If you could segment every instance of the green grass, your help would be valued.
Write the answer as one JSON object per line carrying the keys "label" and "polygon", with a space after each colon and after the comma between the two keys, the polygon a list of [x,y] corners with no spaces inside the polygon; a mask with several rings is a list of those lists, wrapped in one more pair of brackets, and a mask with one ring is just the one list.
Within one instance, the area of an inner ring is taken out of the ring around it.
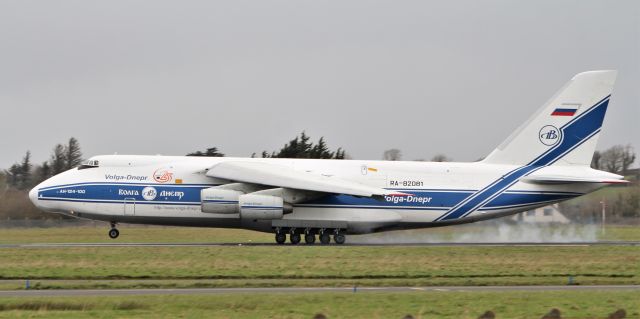
{"label": "green grass", "polygon": [[[29,278],[33,287],[40,289],[67,288],[114,288],[249,287],[295,286],[375,286],[496,285],[521,285],[566,284],[571,276],[578,284],[640,284],[640,246],[571,246],[553,247],[531,246],[497,247],[387,246],[379,247],[357,246],[284,246],[166,247],[80,247],[58,248],[0,248],[0,285],[0,289],[21,289]],[[241,230],[180,228],[176,227],[122,227],[120,238],[116,241],[106,238],[106,228],[86,227],[70,228],[14,229],[0,230],[0,243],[63,242],[271,242],[273,235]],[[608,239],[636,239],[639,227],[616,226],[607,228]],[[460,228],[446,227],[419,231],[439,233],[444,239]],[[472,232],[478,230],[477,226],[467,226],[463,231]]]}
{"label": "green grass", "polygon": [[0,298],[0,318],[107,318],[120,317],[155,318],[311,318],[320,312],[330,318],[403,318],[407,313],[417,318],[476,318],[487,310],[493,311],[497,318],[539,318],[554,308],[560,309],[563,318],[604,318],[618,309],[625,309],[628,318],[640,318],[640,292],[599,291],[543,292],[423,292],[418,291],[401,293],[319,293],[223,294],[180,296],[127,296]]}
{"label": "green grass", "polygon": [[565,284],[572,275],[579,284],[640,284],[640,246],[564,246],[560,247],[538,246],[495,247],[391,246],[380,247],[360,246],[240,246],[211,247],[84,247],[62,248],[0,248],[0,279],[79,279],[96,280],[100,279],[145,280],[158,279],[182,281],[191,280],[194,286],[201,279],[204,286],[282,286],[389,285],[478,285]]}
{"label": "green grass", "polygon": [[614,226],[606,226],[604,234],[598,231],[599,240],[614,241],[640,241],[640,225],[631,225],[627,226],[619,225]]}

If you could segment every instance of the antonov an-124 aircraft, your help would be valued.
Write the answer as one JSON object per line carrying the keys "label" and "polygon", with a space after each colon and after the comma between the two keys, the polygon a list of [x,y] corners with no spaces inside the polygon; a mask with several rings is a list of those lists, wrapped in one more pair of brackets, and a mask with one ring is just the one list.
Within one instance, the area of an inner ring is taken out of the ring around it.
{"label": "antonov an-124 aircraft", "polygon": [[576,75],[538,111],[483,160],[471,163],[355,160],[327,160],[305,159],[108,155],[92,157],[80,166],[50,178],[32,189],[29,195],[34,204],[42,210],[112,223],[109,237],[118,238],[117,223],[129,223],[209,227],[240,228],[275,233],[275,242],[282,244],[289,238],[290,244],[298,244],[303,236],[306,244],[313,244],[317,237],[322,244],[346,242],[346,235],[462,224],[505,216],[580,196],[610,184],[625,182],[622,176],[589,168],[609,102],[617,71],[590,71]]}

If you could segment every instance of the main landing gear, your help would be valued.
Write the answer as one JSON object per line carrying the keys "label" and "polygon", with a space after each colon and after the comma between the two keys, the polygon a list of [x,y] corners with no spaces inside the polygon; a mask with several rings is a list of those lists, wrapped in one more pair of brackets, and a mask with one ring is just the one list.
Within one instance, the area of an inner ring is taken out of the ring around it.
{"label": "main landing gear", "polygon": [[116,227],[116,223],[114,222],[111,223],[111,228],[108,233],[108,234],[111,239],[115,239],[119,236],[119,232],[117,228]]}
{"label": "main landing gear", "polygon": [[300,244],[302,235],[304,234],[304,240],[307,245],[312,245],[316,243],[316,234],[319,240],[322,245],[330,244],[331,240],[331,235],[333,235],[333,241],[337,244],[344,244],[346,241],[346,237],[343,229],[316,229],[308,228],[303,230],[294,228],[289,229],[279,228],[279,227],[275,229],[275,239],[277,244],[285,244],[287,238],[287,234],[289,234],[289,240],[292,245]]}
{"label": "main landing gear", "polygon": [[286,241],[286,234],[285,234],[282,232],[277,232],[275,236],[275,241],[276,239],[277,244],[284,244]]}

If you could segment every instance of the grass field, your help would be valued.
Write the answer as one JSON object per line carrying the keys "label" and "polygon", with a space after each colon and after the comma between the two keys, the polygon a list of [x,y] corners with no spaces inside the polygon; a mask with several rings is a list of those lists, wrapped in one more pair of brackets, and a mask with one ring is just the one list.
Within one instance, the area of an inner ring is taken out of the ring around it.
{"label": "grass field", "polygon": [[[24,279],[30,279],[37,288],[109,286],[117,282],[125,287],[166,287],[183,286],[202,287],[285,286],[324,286],[381,285],[385,286],[456,285],[479,285],[566,284],[571,275],[578,284],[640,284],[640,246],[575,246],[557,247],[539,246],[493,247],[457,246],[453,247],[429,246],[389,246],[381,247],[359,246],[224,246],[204,247],[118,247],[6,248],[0,249],[0,279],[15,279],[19,281],[1,284],[22,287]],[[108,280],[101,282],[57,282],[50,279]]]}
{"label": "grass field", "polygon": [[[640,284],[640,246],[567,246],[555,247],[533,246],[492,247],[482,246],[382,246],[284,246],[135,247],[1,248],[0,256],[0,289],[21,289],[28,278],[32,287],[40,289],[65,288],[254,287],[287,286],[426,286],[449,285],[524,285],[567,284],[570,279],[579,284]],[[147,227],[123,227],[118,242],[272,242],[272,235],[242,230]],[[115,242],[105,237],[103,228],[80,227],[74,228],[10,229],[1,231],[0,243],[57,242]],[[609,227],[606,234],[632,240],[640,233],[637,227]],[[443,233],[447,228],[434,230]]]}
{"label": "grass field", "polygon": [[[525,285],[566,285],[571,277],[574,284],[640,284],[640,246],[304,246],[237,246],[174,247],[77,247],[55,248],[1,248],[0,254],[0,289],[24,289],[27,278],[32,289],[81,288],[185,288],[189,287],[374,286]],[[311,318],[319,312],[330,318],[401,318],[408,314],[418,318],[476,318],[487,310],[495,312],[498,318],[539,318],[553,308],[560,309],[564,318],[603,318],[620,308],[625,309],[629,318],[640,318],[640,291],[502,292],[416,292],[410,293],[279,293],[195,295],[191,296],[129,296],[0,298],[0,318],[102,318],[125,317],[160,318],[197,318],[206,317],[229,318]],[[69,227],[33,229],[0,229],[0,243],[139,242],[222,242],[245,243],[272,242],[272,235],[240,230],[149,227],[121,227],[121,238],[114,242],[106,237],[106,227]],[[608,227],[604,240],[640,240],[639,227]],[[420,230],[444,239],[455,234],[456,228]],[[465,232],[487,231],[467,226]]]}
{"label": "grass field", "polygon": [[561,311],[562,318],[604,318],[618,309],[624,309],[628,318],[640,318],[640,292],[592,291],[570,292],[416,292],[401,293],[310,293],[240,294],[177,296],[50,297],[24,298],[0,298],[0,318],[105,318],[122,317],[157,318],[311,318],[320,312],[329,318],[402,318],[408,314],[418,318],[475,318],[487,311],[495,312],[497,318],[540,318],[554,307]]}

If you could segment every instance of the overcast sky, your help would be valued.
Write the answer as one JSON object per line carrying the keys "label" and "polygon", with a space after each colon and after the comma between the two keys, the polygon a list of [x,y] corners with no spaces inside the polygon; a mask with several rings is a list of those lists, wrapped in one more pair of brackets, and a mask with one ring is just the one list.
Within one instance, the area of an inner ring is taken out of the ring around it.
{"label": "overcast sky", "polygon": [[47,160],[53,146],[73,136],[80,140],[85,157],[100,154],[153,154],[180,155],[216,145],[229,156],[250,156],[252,152],[275,150],[303,130],[316,139],[324,135],[331,147],[342,146],[354,159],[380,159],[385,149],[400,148],[404,159],[428,159],[440,152],[460,161],[471,161],[487,154],[577,72],[599,69],[619,69],[619,75],[598,147],[602,149],[618,143],[630,143],[640,150],[640,1],[270,1],[0,1],[0,105],[3,122],[0,126],[0,167],[8,167],[30,149],[36,162]]}

